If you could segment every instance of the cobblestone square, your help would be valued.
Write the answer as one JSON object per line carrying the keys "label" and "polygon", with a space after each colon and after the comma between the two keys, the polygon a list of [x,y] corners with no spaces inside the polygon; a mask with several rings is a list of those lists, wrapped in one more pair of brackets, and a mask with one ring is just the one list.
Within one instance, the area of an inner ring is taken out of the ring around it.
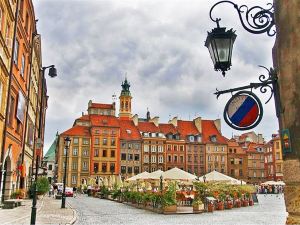
{"label": "cobblestone square", "polygon": [[76,198],[68,198],[68,201],[77,212],[78,217],[75,224],[131,224],[135,225],[148,224],[216,224],[228,225],[237,224],[265,224],[276,225],[285,224],[286,216],[286,208],[285,208],[283,195],[259,195],[258,197],[259,203],[252,207],[248,207],[222,211],[216,211],[213,213],[170,215],[157,214],[149,211],[134,208],[121,203],[84,196],[80,196]]}

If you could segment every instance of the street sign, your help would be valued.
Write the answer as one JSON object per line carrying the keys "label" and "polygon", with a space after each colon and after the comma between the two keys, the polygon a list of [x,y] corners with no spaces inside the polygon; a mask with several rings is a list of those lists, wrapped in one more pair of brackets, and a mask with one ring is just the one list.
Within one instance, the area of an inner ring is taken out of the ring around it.
{"label": "street sign", "polygon": [[239,130],[248,130],[253,128],[257,126],[260,122],[262,118],[263,114],[263,108],[261,103],[258,97],[253,93],[249,91],[240,91],[232,96],[227,103],[224,110],[224,117],[225,121],[228,125],[234,129]]}

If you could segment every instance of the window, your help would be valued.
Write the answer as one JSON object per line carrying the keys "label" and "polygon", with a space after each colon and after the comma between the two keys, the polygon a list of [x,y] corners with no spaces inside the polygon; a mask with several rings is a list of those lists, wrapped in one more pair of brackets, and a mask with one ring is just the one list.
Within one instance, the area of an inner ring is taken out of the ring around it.
{"label": "window", "polygon": [[235,176],[234,169],[231,169],[231,176],[235,177],[233,176]]}
{"label": "window", "polygon": [[15,43],[14,56],[13,60],[16,65],[18,64],[18,60],[19,48],[19,41],[16,39]]}
{"label": "window", "polygon": [[132,172],[132,167],[128,167],[127,170],[127,171],[130,175]]}
{"label": "window", "polygon": [[111,131],[111,135],[115,135],[116,134],[116,130],[112,129]]}
{"label": "window", "polygon": [[78,138],[73,138],[73,144],[78,144],[79,140]]}
{"label": "window", "polygon": [[121,172],[122,174],[126,173],[126,166],[121,166]]}
{"label": "window", "polygon": [[130,143],[128,143],[128,149],[131,149],[132,148],[132,144]]}
{"label": "window", "polygon": [[29,33],[29,29],[27,28],[29,28],[28,23],[29,25],[29,17],[28,13],[26,13],[25,24],[25,29],[27,33]]}
{"label": "window", "polygon": [[4,22],[3,10],[1,6],[0,7],[0,30],[2,33],[3,20]]}
{"label": "window", "polygon": [[135,149],[139,149],[140,145],[139,147],[139,144],[135,144]]}
{"label": "window", "polygon": [[194,142],[194,136],[189,136],[189,140],[190,142]]}
{"label": "window", "polygon": [[198,136],[197,139],[198,142],[201,142],[202,140],[201,136]]}
{"label": "window", "polygon": [[171,145],[167,145],[167,150],[170,151],[171,149]]}
{"label": "window", "polygon": [[89,145],[89,139],[84,138],[83,141],[84,146],[85,145]]}
{"label": "window", "polygon": [[138,174],[140,170],[138,166],[135,166],[134,169],[134,173],[137,174]]}
{"label": "window", "polygon": [[99,138],[95,138],[95,145],[99,145]]}
{"label": "window", "polygon": [[239,164],[242,165],[243,161],[243,159],[241,157],[239,160]]}
{"label": "window", "polygon": [[95,134],[100,134],[100,132],[97,128],[97,130],[95,130]]}
{"label": "window", "polygon": [[151,163],[156,163],[156,157],[157,156],[153,155],[151,157]]}
{"label": "window", "polygon": [[170,155],[168,155],[168,162],[171,162],[172,160],[172,156]]}
{"label": "window", "polygon": [[163,161],[163,156],[159,156],[158,159],[158,163],[163,163],[164,159]]}
{"label": "window", "polygon": [[221,161],[224,162],[225,161],[225,157],[223,156],[221,156]]}
{"label": "window", "polygon": [[13,96],[11,96],[10,101],[9,112],[8,123],[11,127],[13,124],[13,119],[15,112],[15,100]]}
{"label": "window", "polygon": [[107,172],[107,163],[102,163],[102,172]]}
{"label": "window", "polygon": [[255,169],[256,165],[256,162],[253,162],[253,166]]}
{"label": "window", "polygon": [[128,154],[128,159],[129,161],[133,160],[133,154]]}
{"label": "window", "polygon": [[158,152],[163,152],[163,146],[159,145],[158,148]]}
{"label": "window", "polygon": [[116,142],[114,138],[112,139],[111,140],[111,146],[115,146],[116,144]]}
{"label": "window", "polygon": [[208,161],[212,161],[211,155],[208,155]]}
{"label": "window", "polygon": [[184,157],[182,156],[180,156],[180,162],[183,163],[184,161]]}
{"label": "window", "polygon": [[243,176],[243,172],[242,169],[239,169],[239,176]]}
{"label": "window", "polygon": [[208,146],[207,149],[208,153],[210,150],[210,146]]}
{"label": "window", "polygon": [[111,158],[113,158],[115,157],[115,150],[111,150],[111,156],[110,154]]}
{"label": "window", "polygon": [[230,161],[233,166],[234,163],[234,159],[232,158],[231,157]]}
{"label": "window", "polygon": [[107,150],[103,150],[102,153],[102,157],[107,157]]}
{"label": "window", "polygon": [[151,152],[156,152],[156,147],[157,146],[153,145],[151,147]]}
{"label": "window", "polygon": [[135,154],[134,156],[134,160],[137,161],[139,161],[139,154]]}
{"label": "window", "polygon": [[77,170],[77,162],[72,162],[72,170]]}
{"label": "window", "polygon": [[24,76],[25,68],[25,58],[24,54],[22,54],[21,63],[21,68],[20,72],[21,76]]}
{"label": "window", "polygon": [[215,156],[215,161],[218,161],[218,156]]}
{"label": "window", "polygon": [[144,155],[144,163],[149,163],[149,156],[148,155]]}
{"label": "window", "polygon": [[181,144],[180,149],[180,151],[184,151],[184,148]]}
{"label": "window", "polygon": [[99,157],[99,149],[95,149],[94,152],[94,157]]}
{"label": "window", "polygon": [[97,173],[99,170],[99,163],[94,163],[94,173]]}
{"label": "window", "polygon": [[126,160],[126,153],[121,153],[121,160]]}
{"label": "window", "polygon": [[122,142],[124,143],[121,143],[121,147],[124,148],[126,148],[126,143]]}
{"label": "window", "polygon": [[77,156],[78,154],[78,149],[79,148],[75,147],[73,149],[73,156]]}
{"label": "window", "polygon": [[74,175],[72,175],[72,184],[76,184],[76,176]]}
{"label": "window", "polygon": [[173,149],[174,147],[174,151],[177,151],[177,145],[174,145]]}
{"label": "window", "polygon": [[88,170],[88,162],[84,161],[83,164],[83,170]]}
{"label": "window", "polygon": [[256,177],[256,171],[253,172],[253,177]]}
{"label": "window", "polygon": [[88,156],[89,154],[88,153],[88,149],[83,149],[83,156]]}
{"label": "window", "polygon": [[103,145],[107,145],[107,138],[103,138]]}
{"label": "window", "polygon": [[194,158],[194,162],[197,163],[198,159],[198,158],[195,154]]}
{"label": "window", "polygon": [[6,43],[6,44],[8,48],[12,48],[12,41],[10,37],[10,25],[7,21],[6,30],[6,35],[5,33],[6,37],[6,41],[5,39]]}
{"label": "window", "polygon": [[218,147],[216,146],[215,145],[214,149],[217,153],[218,151]]}
{"label": "window", "polygon": [[49,164],[48,166],[48,170],[52,170],[52,164]]}
{"label": "window", "polygon": [[110,172],[114,173],[115,171],[115,163],[110,163]]}

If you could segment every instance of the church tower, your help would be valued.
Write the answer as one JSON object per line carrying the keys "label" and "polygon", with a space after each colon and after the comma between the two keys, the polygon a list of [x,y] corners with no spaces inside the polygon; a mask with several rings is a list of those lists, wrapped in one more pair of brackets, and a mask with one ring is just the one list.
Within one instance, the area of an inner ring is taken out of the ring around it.
{"label": "church tower", "polygon": [[122,82],[122,89],[120,97],[119,96],[120,104],[119,115],[120,119],[127,120],[129,120],[130,119],[132,115],[131,114],[131,98],[132,100],[131,94],[129,89],[130,87],[129,81],[128,83],[127,79],[126,77],[124,82]]}

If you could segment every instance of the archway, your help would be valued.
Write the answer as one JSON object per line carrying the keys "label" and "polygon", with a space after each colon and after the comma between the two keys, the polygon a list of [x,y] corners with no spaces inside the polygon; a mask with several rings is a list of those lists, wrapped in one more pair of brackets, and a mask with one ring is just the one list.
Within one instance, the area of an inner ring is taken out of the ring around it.
{"label": "archway", "polygon": [[12,174],[11,167],[11,160],[9,156],[7,156],[5,160],[3,170],[4,168],[3,181],[2,188],[3,186],[2,193],[2,200],[5,200],[10,198],[11,192]]}

